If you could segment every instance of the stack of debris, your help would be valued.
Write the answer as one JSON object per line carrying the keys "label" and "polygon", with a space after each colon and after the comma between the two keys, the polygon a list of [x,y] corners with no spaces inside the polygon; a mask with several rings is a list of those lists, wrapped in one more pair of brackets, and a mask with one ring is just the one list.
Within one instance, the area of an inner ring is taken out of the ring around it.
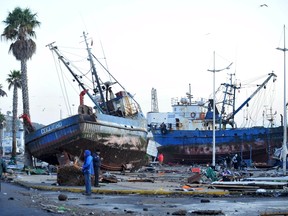
{"label": "stack of debris", "polygon": [[[258,177],[246,177],[240,174],[239,174],[237,178],[236,178],[232,175],[228,176],[229,181],[223,181],[218,180],[211,183],[212,188],[225,189],[225,190],[234,191],[250,192],[265,191],[269,189],[272,190],[280,190],[278,189],[284,190],[288,185],[288,176]],[[224,179],[227,179],[226,175]]]}
{"label": "stack of debris", "polygon": [[79,166],[74,164],[72,165],[66,165],[58,168],[57,175],[57,182],[59,185],[66,186],[81,186],[85,185],[84,176],[82,172],[82,168]]}

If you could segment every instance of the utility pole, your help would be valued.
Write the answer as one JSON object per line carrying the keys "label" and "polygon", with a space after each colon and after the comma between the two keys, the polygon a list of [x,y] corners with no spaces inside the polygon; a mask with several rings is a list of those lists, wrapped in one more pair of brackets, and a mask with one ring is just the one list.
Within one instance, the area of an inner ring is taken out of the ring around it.
{"label": "utility pole", "polygon": [[208,69],[209,72],[213,72],[213,139],[212,144],[213,142],[212,162],[212,166],[215,167],[216,153],[216,141],[215,128],[216,122],[215,124],[216,119],[215,114],[215,108],[216,110],[215,103],[216,98],[215,95],[215,72],[220,72],[227,69],[228,70],[233,63],[232,63],[228,66],[222,69],[218,70],[215,69],[215,50],[213,53],[213,70],[210,70]]}
{"label": "utility pole", "polygon": [[284,55],[284,105],[283,116],[284,120],[283,127],[283,137],[282,150],[283,168],[283,174],[286,175],[286,170],[287,152],[287,118],[286,101],[286,52],[288,49],[286,49],[285,40],[285,24],[284,27],[284,48],[275,48],[281,51],[283,51]]}

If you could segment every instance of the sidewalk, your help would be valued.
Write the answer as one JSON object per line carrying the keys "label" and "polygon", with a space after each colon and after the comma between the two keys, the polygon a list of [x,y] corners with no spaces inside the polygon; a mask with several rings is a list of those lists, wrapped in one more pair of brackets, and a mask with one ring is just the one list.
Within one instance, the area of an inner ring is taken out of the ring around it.
{"label": "sidewalk", "polygon": [[[147,182],[143,181],[131,182],[129,180],[129,176],[124,176],[116,176],[121,179],[116,183],[100,183],[100,188],[92,187],[92,192],[100,194],[130,194],[153,195],[199,195],[216,196],[220,196],[229,195],[229,192],[221,189],[212,189],[208,188],[208,185],[196,185],[187,189],[187,186],[184,190],[183,185],[177,182],[167,181],[161,179],[157,180],[157,179],[153,182]],[[19,174],[14,178],[14,182],[23,186],[40,190],[57,191],[65,191],[77,193],[81,193],[84,192],[84,186],[61,186],[57,185],[57,175],[28,175],[24,174]]]}

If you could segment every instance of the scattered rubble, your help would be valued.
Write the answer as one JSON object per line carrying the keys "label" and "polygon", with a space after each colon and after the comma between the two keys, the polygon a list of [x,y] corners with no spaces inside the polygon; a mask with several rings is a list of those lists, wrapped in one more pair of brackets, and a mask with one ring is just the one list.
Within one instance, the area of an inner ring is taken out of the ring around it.
{"label": "scattered rubble", "polygon": [[77,165],[67,165],[65,166],[59,167],[57,173],[57,182],[59,185],[66,186],[81,186],[85,185],[84,177],[82,171],[81,167],[80,167]]}
{"label": "scattered rubble", "polygon": [[[275,193],[284,195],[288,194],[288,176],[283,176],[283,172],[281,168],[277,167],[269,167],[257,164],[258,168],[254,167],[247,167],[235,170],[234,168],[228,167],[223,167],[217,165],[215,169],[209,166],[199,165],[187,166],[175,164],[160,164],[156,162],[149,163],[150,164],[132,172],[131,170],[125,170],[110,172],[102,170],[102,174],[100,177],[100,182],[104,183],[133,182],[145,182],[149,183],[162,182],[174,182],[178,183],[179,187],[170,189],[176,191],[200,191],[206,188],[215,189],[219,189],[231,192],[240,192],[243,194],[251,194],[252,192],[256,194],[262,194]],[[63,166],[57,168],[57,184],[63,186],[84,186],[84,177],[81,170],[81,164],[74,163],[74,164]],[[39,171],[35,172],[30,171],[28,174],[33,175],[42,174],[44,173]],[[16,175],[17,171],[11,167],[10,171],[10,175]]]}
{"label": "scattered rubble", "polygon": [[225,215],[222,211],[218,210],[199,210],[195,211],[192,211],[191,215]]}

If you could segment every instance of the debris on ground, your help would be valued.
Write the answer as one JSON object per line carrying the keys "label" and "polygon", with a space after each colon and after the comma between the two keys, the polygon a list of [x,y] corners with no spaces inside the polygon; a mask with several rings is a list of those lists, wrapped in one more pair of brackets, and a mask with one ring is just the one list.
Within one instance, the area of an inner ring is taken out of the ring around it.
{"label": "debris on ground", "polygon": [[128,179],[128,182],[150,182],[154,183],[154,179],[144,178],[136,178],[134,179]]}
{"label": "debris on ground", "polygon": [[288,215],[288,211],[274,211],[276,212],[272,211],[274,212],[268,212],[260,213],[260,216],[287,216]]}
{"label": "debris on ground", "polygon": [[66,194],[59,194],[58,196],[58,200],[61,201],[66,201],[68,198]]}
{"label": "debris on ground", "polygon": [[[135,182],[142,182],[153,183],[162,182],[173,183],[171,190],[176,191],[192,191],[208,189],[220,189],[231,192],[251,193],[252,192],[258,195],[264,195],[272,192],[279,193],[283,195],[288,194],[288,176],[284,176],[281,167],[277,167],[265,166],[265,164],[254,164],[252,163],[248,166],[237,169],[231,166],[215,164],[217,165],[215,167],[206,165],[194,164],[190,166],[189,165],[173,164],[161,164],[155,161],[148,165],[129,172],[128,170],[114,171],[109,172],[102,169],[102,174],[99,179],[101,183]],[[61,166],[57,168],[57,185],[66,186],[84,186],[84,178],[81,167],[81,165],[78,160],[72,164]],[[26,172],[27,175],[36,174],[47,174],[42,169],[27,169],[22,171]],[[10,168],[9,176],[17,176],[17,168],[20,164],[19,164]],[[132,168],[129,163],[126,168]],[[92,176],[92,183],[95,176]]]}
{"label": "debris on ground", "polygon": [[195,211],[192,211],[192,214],[190,215],[226,215],[220,210],[199,210]]}
{"label": "debris on ground", "polygon": [[189,184],[198,183],[198,185],[201,181],[201,177],[202,177],[200,173],[194,173],[189,177],[188,177],[187,181]]}
{"label": "debris on ground", "polygon": [[107,172],[103,174],[102,177],[101,182],[106,183],[117,183],[118,181],[117,177],[116,176],[111,174],[108,172]]}
{"label": "debris on ground", "polygon": [[66,186],[81,186],[85,185],[84,176],[82,172],[82,170],[80,166],[74,164],[72,165],[66,165],[58,168],[57,175],[57,182],[59,185]]}

